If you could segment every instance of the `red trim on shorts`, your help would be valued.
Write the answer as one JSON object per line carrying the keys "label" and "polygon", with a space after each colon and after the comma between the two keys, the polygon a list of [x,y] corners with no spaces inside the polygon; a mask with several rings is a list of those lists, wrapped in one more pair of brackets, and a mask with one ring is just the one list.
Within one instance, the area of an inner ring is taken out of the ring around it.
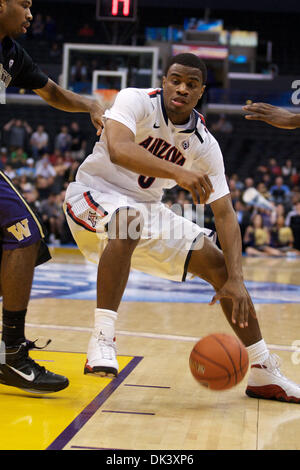
{"label": "red trim on shorts", "polygon": [[68,202],[67,205],[67,212],[71,219],[77,224],[94,233],[96,232],[96,229],[91,228],[88,224],[83,221],[75,216],[74,212],[73,212],[70,204]]}
{"label": "red trim on shorts", "polygon": [[86,201],[89,206],[102,217],[104,217],[109,214],[108,213],[108,212],[93,199],[89,191],[83,194]]}

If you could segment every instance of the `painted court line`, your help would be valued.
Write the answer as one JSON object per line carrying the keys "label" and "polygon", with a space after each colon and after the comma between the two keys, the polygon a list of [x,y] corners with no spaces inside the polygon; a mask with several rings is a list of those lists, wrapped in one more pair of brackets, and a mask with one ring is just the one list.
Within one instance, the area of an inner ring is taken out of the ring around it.
{"label": "painted court line", "polygon": [[155,413],[149,412],[141,412],[129,411],[125,411],[107,410],[102,410],[103,413],[108,413],[125,414],[143,415],[155,415]]}
{"label": "painted court line", "polygon": [[84,409],[67,427],[50,445],[46,450],[62,450],[68,443],[97,411],[128,376],[143,358],[139,356],[135,356],[129,363],[119,374],[119,375],[110,382]]}
{"label": "painted court line", "polygon": [[[174,335],[166,335],[154,333],[127,331],[121,330],[117,330],[116,335],[135,337],[140,337],[153,339],[164,340],[171,340],[189,342],[195,342],[199,341],[202,337],[194,337]],[[69,326],[53,325],[30,323],[26,323],[27,327],[46,329],[61,330],[65,331],[92,332],[94,328],[85,327]],[[267,344],[268,348],[273,350],[293,352],[299,350],[299,347],[291,345],[292,346],[287,345]]]}
{"label": "painted court line", "polygon": [[124,384],[124,386],[131,387],[135,387],[150,388],[165,389],[169,389],[172,387],[164,386],[147,385],[130,384]]}
{"label": "painted court line", "polygon": [[108,448],[95,447],[87,446],[81,446],[73,445],[72,444],[71,449],[77,449],[94,450],[126,450],[124,449]]}

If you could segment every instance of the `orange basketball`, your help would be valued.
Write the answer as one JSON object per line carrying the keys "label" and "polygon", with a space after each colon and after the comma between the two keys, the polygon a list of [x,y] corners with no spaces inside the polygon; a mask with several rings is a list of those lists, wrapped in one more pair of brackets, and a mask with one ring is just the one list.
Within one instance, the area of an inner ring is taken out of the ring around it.
{"label": "orange basketball", "polygon": [[214,390],[224,390],[229,389],[238,384],[244,377],[248,368],[249,362],[247,350],[238,338],[231,335],[220,333],[215,333],[205,337],[198,341],[191,352],[189,360],[190,369],[195,379],[202,385]]}

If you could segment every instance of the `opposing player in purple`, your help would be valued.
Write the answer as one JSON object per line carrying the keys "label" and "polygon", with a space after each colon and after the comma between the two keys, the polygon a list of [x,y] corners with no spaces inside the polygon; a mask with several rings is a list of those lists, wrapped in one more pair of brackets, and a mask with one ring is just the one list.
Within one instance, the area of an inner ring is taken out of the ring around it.
{"label": "opposing player in purple", "polygon": [[[43,240],[43,229],[38,219],[6,175],[0,171],[0,216],[1,264],[0,289],[3,300],[2,327],[2,345],[0,359],[0,383],[19,388],[35,393],[45,393],[56,392],[67,387],[69,382],[66,377],[50,372],[29,357],[29,350],[36,347],[34,343],[25,339],[25,318],[30,297],[35,266],[50,259],[49,251]],[[100,106],[95,102],[63,89],[46,76],[32,60],[26,52],[14,39],[26,32],[32,20],[31,8],[32,4],[31,0],[0,0],[0,87],[3,96],[6,87],[13,86],[33,90],[49,104],[64,111],[89,113],[99,136],[102,129],[101,117],[103,112]],[[2,103],[0,110],[4,113],[6,105]]]}

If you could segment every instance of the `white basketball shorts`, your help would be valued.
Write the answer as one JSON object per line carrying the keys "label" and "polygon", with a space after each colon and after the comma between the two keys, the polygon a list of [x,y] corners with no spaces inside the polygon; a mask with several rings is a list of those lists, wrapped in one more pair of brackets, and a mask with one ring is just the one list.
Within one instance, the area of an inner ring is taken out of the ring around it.
{"label": "white basketball shorts", "polygon": [[[153,275],[175,281],[185,281],[193,276],[187,272],[189,260],[193,250],[202,248],[205,235],[215,242],[215,232],[205,229],[185,218],[176,214],[162,203],[140,203],[117,192],[102,192],[91,189],[77,182],[73,182],[68,187],[64,204],[64,211],[72,234],[80,250],[87,260],[98,264],[100,257],[108,242],[108,224],[118,211],[120,216],[133,215],[138,211],[142,216],[143,226],[140,240],[132,255],[131,268]],[[134,237],[135,224],[133,225],[132,232]]]}

